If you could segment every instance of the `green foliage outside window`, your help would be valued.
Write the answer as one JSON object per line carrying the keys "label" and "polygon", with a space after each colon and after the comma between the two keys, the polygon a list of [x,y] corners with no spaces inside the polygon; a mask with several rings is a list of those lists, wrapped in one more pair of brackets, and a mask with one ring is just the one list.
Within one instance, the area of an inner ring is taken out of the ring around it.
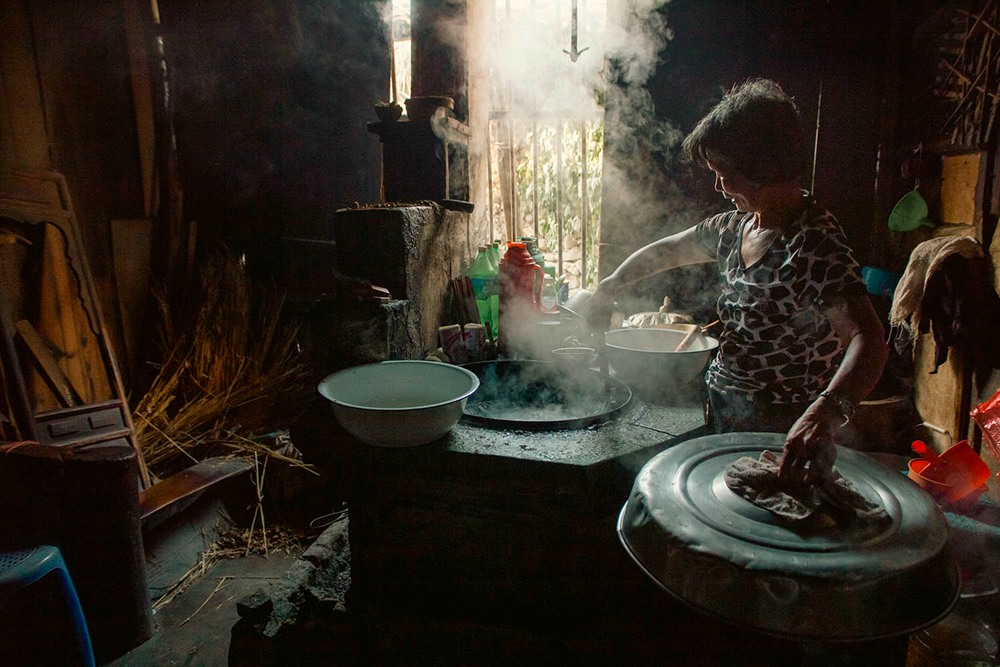
{"label": "green foliage outside window", "polygon": [[[518,200],[523,234],[534,233],[533,206],[536,187],[538,200],[538,242],[548,262],[556,263],[558,252],[557,199],[558,179],[557,143],[561,138],[562,157],[562,218],[564,245],[569,237],[580,238],[583,232],[581,184],[586,163],[586,178],[585,183],[588,211],[586,249],[587,275],[583,276],[582,285],[571,286],[593,287],[597,280],[597,258],[601,213],[601,170],[603,147],[603,126],[600,121],[564,121],[560,138],[559,123],[536,124],[538,157],[536,176],[532,159],[533,139],[530,126],[518,144],[516,173]],[[586,135],[585,151],[581,150],[581,129]]]}

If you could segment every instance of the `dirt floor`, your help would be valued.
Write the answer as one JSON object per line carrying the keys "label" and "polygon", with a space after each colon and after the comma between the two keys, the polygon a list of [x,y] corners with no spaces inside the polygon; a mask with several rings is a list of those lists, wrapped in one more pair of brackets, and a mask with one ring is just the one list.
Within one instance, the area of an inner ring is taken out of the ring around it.
{"label": "dirt floor", "polygon": [[235,603],[260,588],[265,588],[284,575],[300,552],[282,553],[221,560],[209,566],[208,570],[168,603],[158,608],[154,616],[155,629],[153,637],[123,656],[107,664],[111,667],[187,666],[192,667],[214,667],[227,665],[231,631],[238,618]]}

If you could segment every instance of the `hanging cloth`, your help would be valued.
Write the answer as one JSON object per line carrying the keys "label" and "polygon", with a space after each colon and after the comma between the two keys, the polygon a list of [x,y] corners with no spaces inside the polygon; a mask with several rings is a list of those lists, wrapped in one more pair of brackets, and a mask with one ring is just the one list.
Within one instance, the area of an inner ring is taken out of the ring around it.
{"label": "hanging cloth", "polygon": [[971,236],[934,238],[918,245],[912,253],[902,279],[896,289],[890,314],[890,325],[904,333],[896,337],[897,348],[910,344],[922,333],[931,333],[935,342],[934,372],[946,361],[951,348],[961,349],[981,381],[985,381],[991,368],[1000,367],[1000,347],[996,342],[1000,337],[1000,300],[989,277],[989,264],[980,244]]}

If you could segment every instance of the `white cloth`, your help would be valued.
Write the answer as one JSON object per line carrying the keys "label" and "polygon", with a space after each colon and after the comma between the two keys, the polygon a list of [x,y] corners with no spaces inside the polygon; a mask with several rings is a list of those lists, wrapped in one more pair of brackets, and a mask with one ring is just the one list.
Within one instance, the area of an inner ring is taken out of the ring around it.
{"label": "white cloth", "polygon": [[758,459],[748,456],[742,457],[729,464],[724,472],[724,479],[729,489],[741,497],[786,520],[799,521],[818,516],[833,523],[844,523],[857,519],[870,523],[887,521],[890,517],[883,507],[873,502],[860,493],[854,484],[834,468],[832,476],[815,485],[802,487],[786,485],[778,476],[780,457],[774,451],[764,450]]}
{"label": "white cloth", "polygon": [[930,239],[917,245],[912,252],[903,275],[895,290],[889,319],[891,327],[900,327],[906,330],[910,338],[917,338],[922,317],[922,304],[924,292],[928,282],[947,257],[958,255],[970,259],[984,256],[983,249],[977,240],[969,236],[947,236]]}

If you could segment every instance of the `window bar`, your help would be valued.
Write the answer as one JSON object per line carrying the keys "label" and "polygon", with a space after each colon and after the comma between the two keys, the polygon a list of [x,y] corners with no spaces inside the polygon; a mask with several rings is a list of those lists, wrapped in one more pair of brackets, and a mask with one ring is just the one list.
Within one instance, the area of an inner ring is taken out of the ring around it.
{"label": "window bar", "polygon": [[494,214],[494,197],[493,174],[493,148],[492,133],[493,123],[488,120],[486,124],[487,130],[487,141],[486,145],[487,151],[487,158],[488,208],[487,218],[488,219],[491,238],[499,238],[499,235],[495,233],[496,226],[496,222]]}
{"label": "window bar", "polygon": [[587,265],[588,247],[589,205],[587,187],[587,122],[585,119],[580,121],[581,179],[581,244],[582,248],[581,281],[581,287],[586,288],[588,284],[588,276]]}
{"label": "window bar", "polygon": [[540,229],[538,209],[538,128],[537,121],[532,120],[532,196],[534,236],[538,239],[540,238]]}
{"label": "window bar", "polygon": [[518,231],[520,227],[519,212],[519,203],[517,199],[517,181],[514,145],[515,141],[514,122],[509,119],[506,122],[508,139],[507,146],[508,159],[507,164],[509,175],[510,215],[509,220],[508,239],[511,241],[516,241],[518,236]]}
{"label": "window bar", "polygon": [[556,219],[558,252],[557,259],[558,275],[564,274],[563,211],[563,121],[557,118],[556,123],[556,208],[555,215]]}
{"label": "window bar", "polygon": [[[507,191],[503,194],[508,195],[509,210],[506,216],[506,241],[511,242],[517,240],[516,230],[518,226],[516,220],[517,205],[516,200],[516,171],[514,163],[513,134],[512,120],[509,115],[512,109],[509,80],[504,79],[502,87],[503,101],[503,108],[506,113],[502,122],[507,142],[506,151],[507,164],[500,163],[500,167],[506,171],[509,180]],[[509,31],[512,15],[511,0],[506,0],[503,27],[504,32]],[[503,187],[503,181],[501,177],[501,187]]]}

